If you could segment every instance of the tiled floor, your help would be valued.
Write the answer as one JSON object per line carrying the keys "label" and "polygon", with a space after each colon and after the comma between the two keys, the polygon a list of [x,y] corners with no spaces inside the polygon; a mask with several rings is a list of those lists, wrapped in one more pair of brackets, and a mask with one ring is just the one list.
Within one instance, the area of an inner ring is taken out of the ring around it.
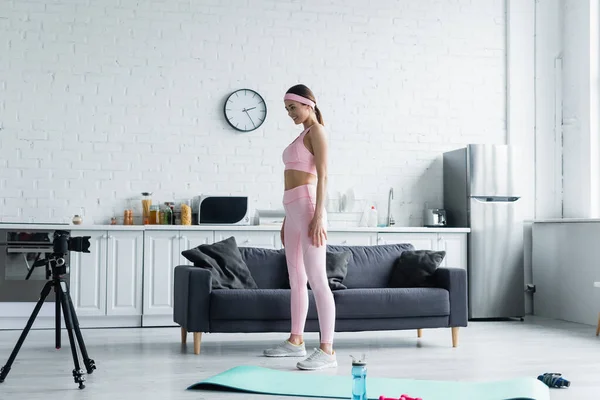
{"label": "tiled floor", "polygon": [[[203,334],[202,355],[194,355],[191,334],[185,347],[180,345],[180,328],[134,329],[87,329],[82,331],[91,358],[96,361],[98,368],[87,380],[85,390],[78,390],[70,374],[73,367],[66,331],[63,335],[63,350],[54,350],[54,330],[36,330],[31,332],[5,382],[0,385],[0,399],[61,400],[80,399],[142,399],[146,400],[183,399],[293,399],[285,397],[216,392],[186,391],[186,387],[202,379],[238,365],[256,365],[292,371],[297,360],[261,358],[262,349],[286,337],[280,334]],[[535,377],[542,372],[562,372],[572,383],[571,388],[551,391],[551,399],[600,399],[600,338],[595,337],[595,327],[528,317],[525,322],[471,322],[469,327],[460,329],[459,347],[452,349],[450,329],[424,330],[422,339],[417,339],[415,331],[348,333],[337,333],[336,340],[339,368],[317,372],[327,374],[350,374],[350,354],[366,353],[369,361],[368,376],[445,380],[489,380],[519,377]],[[4,365],[21,331],[0,331],[0,366]],[[309,334],[306,339],[309,349],[316,345],[317,335]]]}

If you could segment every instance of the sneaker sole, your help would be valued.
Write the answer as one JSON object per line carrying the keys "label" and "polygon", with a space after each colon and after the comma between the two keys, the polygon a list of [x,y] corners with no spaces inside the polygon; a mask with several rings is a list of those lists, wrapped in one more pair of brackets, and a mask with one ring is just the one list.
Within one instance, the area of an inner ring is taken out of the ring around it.
{"label": "sneaker sole", "polygon": [[298,365],[297,366],[298,369],[303,370],[319,370],[329,368],[334,368],[338,366],[337,361],[335,361],[332,363],[323,365],[316,367],[305,367]]}
{"label": "sneaker sole", "polygon": [[307,353],[305,352],[299,352],[297,353],[292,353],[272,354],[264,354],[264,356],[269,357],[305,357]]}

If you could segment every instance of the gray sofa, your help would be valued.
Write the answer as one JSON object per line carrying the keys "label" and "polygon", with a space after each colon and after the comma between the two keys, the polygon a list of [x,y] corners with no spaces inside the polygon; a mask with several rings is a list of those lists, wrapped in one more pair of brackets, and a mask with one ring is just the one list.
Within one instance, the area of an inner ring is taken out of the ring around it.
{"label": "gray sofa", "polygon": [[[348,289],[333,290],[336,307],[336,332],[416,329],[419,337],[424,328],[451,328],[453,348],[457,346],[459,327],[467,327],[467,277],[465,269],[453,268],[437,268],[432,276],[435,287],[387,288],[394,263],[403,251],[415,249],[409,244],[368,246],[347,246],[327,245],[328,251],[336,252],[348,250],[352,253],[343,283]],[[174,274],[174,320],[182,328],[182,342],[186,344],[187,332],[194,332],[194,353],[199,355],[202,332],[290,332],[290,292],[284,251],[239,247],[241,254],[259,289],[211,289],[211,274],[207,269],[186,265],[176,266]],[[319,328],[314,298],[309,289],[309,309],[305,332],[318,332]]]}

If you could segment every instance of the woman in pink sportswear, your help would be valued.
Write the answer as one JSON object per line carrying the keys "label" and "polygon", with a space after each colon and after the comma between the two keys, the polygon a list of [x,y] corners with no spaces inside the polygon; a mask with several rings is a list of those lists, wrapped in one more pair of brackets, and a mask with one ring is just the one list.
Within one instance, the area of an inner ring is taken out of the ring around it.
{"label": "woman in pink sportswear", "polygon": [[307,282],[309,283],[314,296],[318,314],[321,341],[320,346],[307,358],[296,365],[300,369],[314,370],[337,366],[336,355],[332,348],[335,325],[335,305],[333,295],[329,286],[326,273],[327,214],[324,208],[327,179],[328,150],[322,115],[316,104],[315,96],[309,88],[304,85],[296,85],[289,89],[284,97],[285,108],[296,125],[302,124],[305,128],[300,134],[283,152],[282,159],[284,164],[285,188],[283,199],[285,217],[281,233],[281,240],[284,245],[291,290],[291,333],[289,338],[279,345],[264,352],[265,356],[274,357],[302,357],[306,355],[303,333],[309,305]]}

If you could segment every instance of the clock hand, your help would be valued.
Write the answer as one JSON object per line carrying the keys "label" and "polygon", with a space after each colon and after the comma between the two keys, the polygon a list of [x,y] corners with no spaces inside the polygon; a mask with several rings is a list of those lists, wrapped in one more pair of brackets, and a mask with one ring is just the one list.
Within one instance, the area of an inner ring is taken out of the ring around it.
{"label": "clock hand", "polygon": [[254,107],[246,109],[243,111],[249,111],[256,108],[257,107]]}
{"label": "clock hand", "polygon": [[247,110],[244,109],[244,113],[245,111],[246,113],[250,119],[254,127],[256,128],[256,126],[252,119],[247,111]]}

